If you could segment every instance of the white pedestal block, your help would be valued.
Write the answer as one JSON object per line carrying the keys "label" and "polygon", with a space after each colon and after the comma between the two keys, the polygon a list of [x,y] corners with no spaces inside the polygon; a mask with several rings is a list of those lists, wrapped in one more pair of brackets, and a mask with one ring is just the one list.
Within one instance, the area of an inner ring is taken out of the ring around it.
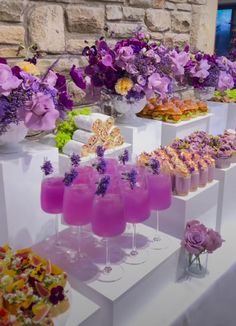
{"label": "white pedestal block", "polygon": [[213,114],[212,115],[210,119],[209,132],[211,134],[215,135],[222,134],[226,128],[227,127],[228,111],[228,103],[215,102],[207,101],[209,112]]}
{"label": "white pedestal block", "polygon": [[8,242],[14,247],[20,248],[21,247],[30,246],[36,242],[40,241],[48,235],[52,235],[55,229],[52,217],[42,212],[40,205],[40,194],[42,175],[40,167],[46,157],[58,166],[58,154],[57,149],[37,142],[24,141],[23,145],[23,151],[18,153],[0,155],[0,239],[0,243]]}
{"label": "white pedestal block", "polygon": [[[104,156],[108,158],[110,157],[114,157],[118,158],[119,155],[122,154],[125,149],[127,149],[129,153],[129,156],[131,159],[132,153],[131,145],[127,143],[124,143],[124,144],[120,146],[113,149],[106,150]],[[63,174],[71,168],[71,164],[69,156],[60,153],[59,156],[59,170],[61,174]],[[92,160],[96,158],[96,156],[97,155],[93,154],[86,157],[81,158],[81,165],[85,165],[92,161]]]}
{"label": "white pedestal block", "polygon": [[235,130],[236,128],[236,103],[229,103],[228,106],[228,113],[226,129],[231,129]]}
{"label": "white pedestal block", "polygon": [[[216,228],[217,206],[217,202],[219,186],[219,182],[215,180],[205,187],[201,188],[194,192],[190,192],[187,196],[173,196],[172,206],[169,209],[159,212],[159,227],[161,231],[181,239],[183,236],[184,231],[187,221],[194,219],[198,219],[207,226],[214,229]],[[149,221],[149,225],[155,228],[156,224],[155,211]]]}
{"label": "white pedestal block", "polygon": [[222,225],[225,221],[229,222],[234,220],[236,222],[236,164],[231,164],[230,168],[222,169],[215,169],[215,177],[219,182],[219,189],[218,204],[219,206],[217,220],[217,230],[220,231]]}
{"label": "white pedestal block", "polygon": [[132,146],[132,156],[134,160],[138,155],[144,151],[149,152],[154,150],[161,145],[161,130],[162,126],[161,123],[157,123],[157,121],[143,118],[138,118],[138,125],[131,125],[119,124],[118,126],[121,130],[121,132],[124,137],[126,142],[130,143]]}
{"label": "white pedestal block", "polygon": [[88,299],[75,290],[71,288],[71,296],[70,303],[69,318],[68,318],[65,326],[88,326],[99,325],[100,323],[100,307],[93,302]]}
{"label": "white pedestal block", "polygon": [[[93,325],[102,326],[119,326],[124,325],[127,320],[141,309],[144,304],[143,298],[146,304],[150,303],[153,297],[167,285],[175,281],[179,276],[178,264],[180,252],[180,241],[161,232],[161,236],[168,245],[167,249],[159,250],[152,250],[148,248],[149,239],[152,239],[154,234],[153,229],[141,224],[137,226],[137,244],[138,248],[142,247],[147,253],[147,261],[140,265],[129,265],[124,263],[125,256],[130,252],[132,236],[125,234],[111,241],[111,261],[121,266],[124,271],[123,277],[119,281],[108,283],[100,282],[98,279],[100,271],[104,268],[105,260],[105,251],[104,244],[96,238],[83,239],[81,243],[81,251],[89,256],[88,260],[85,259],[73,264],[69,262],[63,254],[57,257],[55,253],[55,247],[47,242],[43,242],[35,246],[34,250],[40,254],[51,259],[62,267],[68,273],[71,286],[87,297],[101,307],[101,323],[98,322]],[[67,229],[60,233],[61,240],[64,241],[71,239],[70,231]],[[73,244],[70,240],[70,245],[74,250],[78,249],[76,241]],[[79,302],[78,304],[78,313],[79,311]]]}
{"label": "white pedestal block", "polygon": [[180,122],[175,124],[173,123],[169,123],[156,121],[157,124],[161,124],[162,126],[161,145],[165,146],[171,144],[175,138],[183,138],[187,136],[191,133],[197,130],[202,131],[208,131],[211,114],[207,114],[207,115],[197,117],[190,120]]}

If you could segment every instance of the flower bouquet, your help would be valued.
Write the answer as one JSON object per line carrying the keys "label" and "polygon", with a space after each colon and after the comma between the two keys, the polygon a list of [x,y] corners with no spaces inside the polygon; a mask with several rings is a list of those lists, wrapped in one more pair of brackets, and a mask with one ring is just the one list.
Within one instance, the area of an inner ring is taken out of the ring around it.
{"label": "flower bouquet", "polygon": [[84,69],[80,69],[73,66],[71,70],[71,76],[76,85],[90,94],[90,100],[94,94],[107,94],[111,100],[115,109],[126,117],[124,121],[135,119],[135,114],[141,111],[146,102],[146,98],[153,97],[155,94],[162,98],[166,96],[166,94],[171,92],[171,87],[172,81],[170,77],[171,67],[172,62],[167,52],[167,49],[150,40],[150,36],[141,32],[137,32],[132,38],[124,39],[119,41],[112,47],[108,45],[104,38],[99,38],[92,47],[85,46],[82,54],[88,59],[88,64]]}
{"label": "flower bouquet", "polygon": [[188,273],[194,276],[202,277],[206,274],[207,270],[207,265],[208,253],[213,253],[214,251],[222,246],[223,241],[219,233],[211,229],[208,229],[205,225],[201,224],[198,220],[193,220],[187,223],[184,235],[184,239],[182,240],[181,245],[185,248],[187,255],[187,259],[186,268]]}
{"label": "flower bouquet", "polygon": [[27,61],[20,62],[15,66],[11,68],[5,59],[0,59],[0,147],[5,146],[5,150],[10,151],[18,150],[17,143],[24,139],[27,133],[27,128],[36,131],[45,131],[54,129],[56,126],[56,121],[61,118],[64,119],[64,112],[72,109],[73,103],[67,91],[66,80],[64,76],[54,72],[53,69],[56,63],[49,67],[46,73],[40,77],[40,73],[37,67],[34,63]]}

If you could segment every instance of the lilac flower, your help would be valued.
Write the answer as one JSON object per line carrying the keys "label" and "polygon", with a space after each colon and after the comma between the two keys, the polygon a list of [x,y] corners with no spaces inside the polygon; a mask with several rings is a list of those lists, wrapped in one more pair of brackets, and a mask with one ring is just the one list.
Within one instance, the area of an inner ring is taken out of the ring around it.
{"label": "lilac flower", "polygon": [[129,161],[129,153],[127,149],[125,149],[123,153],[123,154],[120,155],[118,159],[120,160],[118,161],[124,165]]}
{"label": "lilac flower", "polygon": [[221,71],[219,77],[218,86],[218,90],[223,91],[227,89],[232,89],[234,86],[234,81],[232,76],[228,73],[224,71]]}
{"label": "lilac flower", "polygon": [[15,76],[13,74],[11,69],[8,65],[0,63],[0,95],[3,95],[8,96],[11,92],[13,90],[19,87],[19,85],[23,82]]}
{"label": "lilac flower", "polygon": [[98,158],[99,156],[101,159],[104,155],[105,149],[102,147],[104,146],[98,145],[96,149],[96,154]]}
{"label": "lilac flower", "polygon": [[150,162],[149,164],[153,174],[159,175],[161,171],[160,170],[160,163],[157,159],[153,158],[152,159],[151,157]]}
{"label": "lilac flower", "polygon": [[70,71],[70,75],[72,79],[76,85],[77,86],[83,90],[87,89],[86,88],[86,82],[85,82],[83,77],[83,73],[82,69],[76,68],[75,65],[73,65]]}
{"label": "lilac flower", "polygon": [[50,160],[45,159],[43,165],[41,166],[41,170],[43,171],[45,176],[52,174],[54,171],[53,166]]}
{"label": "lilac flower", "polygon": [[80,155],[73,153],[70,157],[70,159],[72,167],[76,168],[77,167],[79,166],[81,160]]}
{"label": "lilac flower", "polygon": [[66,172],[64,177],[63,181],[65,185],[66,186],[70,186],[78,175],[78,173],[73,167],[69,173]]}
{"label": "lilac flower", "polygon": [[110,176],[103,176],[100,180],[97,186],[97,188],[95,194],[99,196],[100,194],[103,198],[106,193],[108,189],[110,182]]}

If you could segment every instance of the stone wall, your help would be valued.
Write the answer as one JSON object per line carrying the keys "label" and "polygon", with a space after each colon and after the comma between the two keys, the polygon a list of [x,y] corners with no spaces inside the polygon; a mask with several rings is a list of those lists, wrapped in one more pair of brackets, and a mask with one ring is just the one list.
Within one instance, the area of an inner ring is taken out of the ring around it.
{"label": "stone wall", "polygon": [[[129,37],[138,24],[145,26],[147,30],[151,32],[154,39],[161,40],[170,45],[190,42],[193,47],[200,45],[202,50],[213,50],[208,48],[207,40],[208,36],[214,39],[214,19],[216,12],[207,9],[210,2],[217,4],[217,0],[102,0],[98,1],[94,0],[0,0],[0,56],[14,59],[18,45],[22,43],[28,46],[33,43],[37,43],[39,47],[45,54],[44,58],[40,60],[40,66],[42,70],[57,57],[61,54],[60,69],[63,71],[73,64],[83,63],[81,56],[81,49],[86,45],[84,39],[90,45],[96,37],[100,37],[106,27],[113,32],[116,38]],[[212,22],[209,36],[209,14]],[[204,34],[204,42],[200,42]],[[214,44],[213,39],[210,44]]]}

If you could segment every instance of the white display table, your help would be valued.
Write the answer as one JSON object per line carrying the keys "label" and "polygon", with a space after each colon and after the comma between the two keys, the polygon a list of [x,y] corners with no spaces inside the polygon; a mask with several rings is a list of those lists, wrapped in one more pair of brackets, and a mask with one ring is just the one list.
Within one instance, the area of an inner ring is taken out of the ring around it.
{"label": "white display table", "polygon": [[132,146],[132,154],[133,159],[136,159],[136,156],[143,152],[143,151],[150,152],[154,150],[161,145],[161,131],[162,125],[154,120],[142,118],[138,118],[136,125],[129,125],[121,124],[117,125],[121,130],[121,132],[124,137],[126,142],[130,143]]}
{"label": "white display table", "polygon": [[[124,143],[124,144],[113,149],[106,150],[104,156],[108,158],[109,157],[113,157],[118,158],[119,155],[122,154],[125,149],[127,149],[129,153],[129,156],[131,159],[132,155],[132,148],[130,144],[126,143]],[[61,174],[63,174],[71,168],[71,164],[69,156],[61,153],[59,155],[59,170]],[[85,165],[87,164],[96,158],[96,156],[95,154],[91,154],[91,155],[81,158],[81,165]]]}
{"label": "white display table", "polygon": [[232,165],[228,168],[224,169],[215,169],[215,178],[220,181],[219,188],[218,204],[219,208],[218,210],[217,225],[217,230],[220,230],[222,222],[228,221],[233,220],[231,221],[236,221],[236,164],[230,164]]}
{"label": "white display table", "polygon": [[[198,219],[207,226],[216,229],[217,207],[217,203],[219,187],[219,182],[215,180],[205,187],[201,188],[194,192],[190,192],[187,196],[173,196],[172,206],[169,209],[159,212],[159,227],[161,231],[181,239],[183,237],[184,231],[187,221],[194,219]],[[147,222],[149,226],[156,227],[156,222],[155,211]]]}
{"label": "white display table", "polygon": [[235,130],[236,128],[236,103],[229,103],[228,106],[228,114],[226,127],[227,129],[231,129]]}
{"label": "white display table", "polygon": [[30,246],[36,242],[43,240],[49,235],[53,234],[55,229],[53,219],[43,212],[40,207],[40,193],[42,174],[40,167],[46,157],[54,163],[54,166],[58,165],[58,154],[57,149],[37,142],[24,141],[23,144],[23,151],[18,153],[8,154],[0,154],[0,225],[0,243],[10,242],[13,247],[20,248]]}
{"label": "white display table", "polygon": [[[83,239],[81,246],[83,252],[89,254],[90,260],[75,264],[70,263],[67,259],[65,255],[60,256],[56,256],[54,247],[45,242],[36,245],[34,249],[40,254],[49,258],[53,261],[60,264],[69,275],[69,279],[72,287],[93,301],[101,307],[101,323],[91,324],[90,326],[96,325],[101,326],[118,326],[122,325],[129,319],[130,315],[135,315],[142,307],[144,301],[153,297],[167,285],[177,279],[179,271],[177,267],[180,253],[180,241],[165,234],[161,234],[166,243],[168,241],[168,248],[161,250],[151,250],[147,248],[148,259],[144,264],[138,265],[129,265],[122,262],[122,257],[129,252],[131,243],[131,237],[124,235],[113,240],[111,253],[112,261],[116,261],[124,270],[123,278],[113,283],[104,283],[97,280],[99,273],[99,269],[103,269],[105,256],[105,249],[101,242],[92,242],[92,236],[89,240]],[[137,227],[139,247],[141,242],[144,245],[148,239],[152,239],[154,231],[150,228],[141,224]],[[70,237],[70,231],[67,229],[61,232],[61,239],[64,241]],[[76,243],[74,249],[77,250]]]}
{"label": "white display table", "polygon": [[163,146],[171,144],[175,138],[183,138],[191,134],[192,132],[197,131],[204,131],[208,132],[209,128],[210,119],[212,115],[211,114],[207,114],[202,116],[200,116],[189,120],[178,122],[180,123],[169,123],[156,121],[157,126],[159,124],[163,125],[162,126],[161,143]]}
{"label": "white display table", "polygon": [[100,309],[98,305],[97,305],[93,302],[85,297],[75,290],[71,288],[71,298],[70,302],[71,304],[69,312],[69,317],[67,321],[65,326],[88,326],[99,325],[101,324],[100,317]]}
{"label": "white display table", "polygon": [[209,112],[213,114],[212,115],[210,119],[209,132],[211,134],[215,135],[222,134],[227,127],[228,111],[228,103],[226,103],[207,101]]}

